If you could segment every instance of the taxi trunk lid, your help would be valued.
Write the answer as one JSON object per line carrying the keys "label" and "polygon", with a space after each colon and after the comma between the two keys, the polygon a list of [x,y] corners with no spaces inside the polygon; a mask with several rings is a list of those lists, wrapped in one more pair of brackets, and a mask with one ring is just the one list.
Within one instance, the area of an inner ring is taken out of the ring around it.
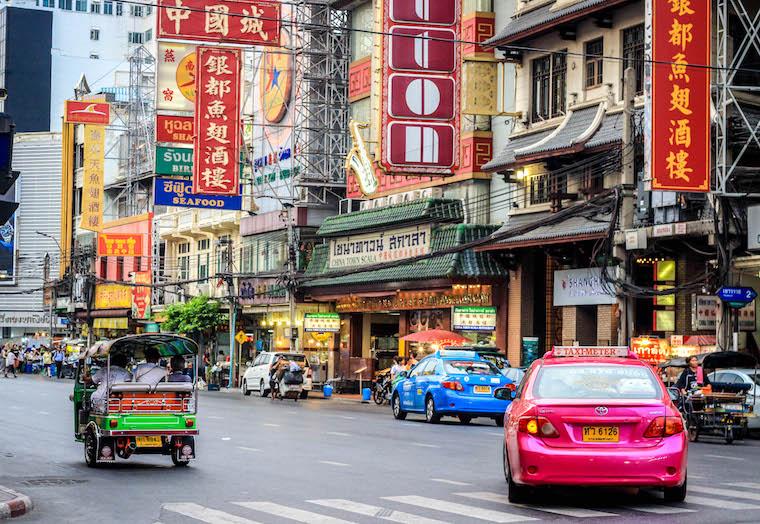
{"label": "taxi trunk lid", "polygon": [[644,437],[645,432],[654,418],[666,415],[666,409],[661,401],[639,400],[630,400],[623,402],[593,400],[564,402],[555,400],[551,402],[539,402],[536,407],[536,416],[548,419],[560,435],[556,437],[542,439],[547,446],[561,448],[607,448],[611,447],[644,448],[656,446],[661,439]]}

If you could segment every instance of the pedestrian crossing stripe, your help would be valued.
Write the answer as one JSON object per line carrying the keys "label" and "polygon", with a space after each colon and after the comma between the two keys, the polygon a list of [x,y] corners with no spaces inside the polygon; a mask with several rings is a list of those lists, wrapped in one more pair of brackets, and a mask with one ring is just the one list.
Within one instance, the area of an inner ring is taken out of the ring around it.
{"label": "pedestrian crossing stripe", "polygon": [[424,517],[404,512],[352,501],[344,499],[324,499],[320,500],[309,500],[308,502],[322,506],[343,511],[403,524],[447,524],[443,521]]}
{"label": "pedestrian crossing stripe", "polygon": [[442,500],[413,495],[408,496],[386,497],[382,497],[386,500],[412,505],[441,512],[445,512],[469,517],[497,523],[505,523],[531,521],[538,519],[524,515],[509,513],[468,505]]}
{"label": "pedestrian crossing stripe", "polygon": [[311,524],[354,524],[352,522],[315,513],[308,511],[268,502],[233,502],[233,504],[257,511],[266,513],[304,523]]}
{"label": "pedestrian crossing stripe", "polygon": [[222,511],[209,508],[193,503],[171,503],[162,505],[163,509],[172,512],[204,522],[208,524],[260,524],[257,522]]}
{"label": "pedestrian crossing stripe", "polygon": [[613,517],[618,516],[617,514],[581,508],[557,506],[543,506],[539,507],[530,505],[520,504],[513,504],[508,501],[507,495],[498,493],[484,492],[475,492],[473,493],[454,493],[456,495],[483,501],[505,504],[526,509],[533,509],[545,512],[578,518]]}

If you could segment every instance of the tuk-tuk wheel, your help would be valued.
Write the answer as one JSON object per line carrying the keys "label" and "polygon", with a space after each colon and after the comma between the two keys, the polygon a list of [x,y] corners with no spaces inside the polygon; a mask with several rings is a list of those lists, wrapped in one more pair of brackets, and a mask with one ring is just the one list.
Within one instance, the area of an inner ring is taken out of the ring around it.
{"label": "tuk-tuk wheel", "polygon": [[97,451],[98,453],[97,439],[93,431],[88,429],[85,433],[84,442],[84,454],[86,465],[91,468],[95,468],[98,466],[97,461]]}
{"label": "tuk-tuk wheel", "polygon": [[688,438],[690,442],[697,442],[699,437],[699,430],[697,426],[695,425],[689,425],[688,428],[687,432],[688,434]]}
{"label": "tuk-tuk wheel", "polygon": [[732,444],[734,440],[734,436],[733,429],[731,426],[727,426],[725,430],[725,443],[728,445]]}
{"label": "tuk-tuk wheel", "polygon": [[189,465],[189,460],[187,460],[183,461],[178,459],[178,456],[179,450],[176,450],[172,452],[171,456],[174,466],[179,467],[185,467]]}

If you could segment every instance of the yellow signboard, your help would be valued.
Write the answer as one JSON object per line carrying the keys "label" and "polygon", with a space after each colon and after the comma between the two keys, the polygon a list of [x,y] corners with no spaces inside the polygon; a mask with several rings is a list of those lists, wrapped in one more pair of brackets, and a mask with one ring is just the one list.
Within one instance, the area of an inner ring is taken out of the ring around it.
{"label": "yellow signboard", "polygon": [[82,210],[80,228],[97,232],[101,230],[103,219],[104,167],[105,127],[101,125],[84,125],[84,164],[82,198]]}
{"label": "yellow signboard", "polygon": [[248,337],[244,331],[241,330],[236,334],[235,339],[238,343],[242,345],[244,343],[248,341]]}
{"label": "yellow signboard", "polygon": [[119,329],[124,330],[128,329],[128,318],[124,317],[117,318],[100,318],[94,319],[93,327],[96,329]]}
{"label": "yellow signboard", "polygon": [[115,284],[97,284],[95,294],[95,309],[107,309],[128,308],[132,308],[132,291],[130,286]]}

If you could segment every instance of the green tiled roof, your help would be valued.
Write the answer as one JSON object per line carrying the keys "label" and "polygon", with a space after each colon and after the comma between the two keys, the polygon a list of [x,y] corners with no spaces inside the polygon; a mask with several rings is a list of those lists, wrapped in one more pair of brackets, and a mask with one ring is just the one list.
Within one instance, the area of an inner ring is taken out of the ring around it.
{"label": "green tiled roof", "polygon": [[[333,277],[315,278],[328,273],[329,245],[321,245],[314,248],[313,257],[305,275],[315,279],[304,282],[303,287],[308,288],[369,284],[436,279],[498,278],[507,276],[507,272],[492,255],[486,252],[482,253],[469,250],[451,254],[444,254],[420,261],[363,272],[359,271],[350,274]],[[432,253],[468,243],[493,233],[498,227],[457,224],[438,227],[432,231],[431,248]]]}
{"label": "green tiled roof", "polygon": [[400,204],[333,216],[325,219],[317,234],[323,237],[331,237],[374,230],[394,225],[411,225],[434,222],[441,223],[462,222],[464,217],[462,204],[460,200],[437,199],[429,198]]}

